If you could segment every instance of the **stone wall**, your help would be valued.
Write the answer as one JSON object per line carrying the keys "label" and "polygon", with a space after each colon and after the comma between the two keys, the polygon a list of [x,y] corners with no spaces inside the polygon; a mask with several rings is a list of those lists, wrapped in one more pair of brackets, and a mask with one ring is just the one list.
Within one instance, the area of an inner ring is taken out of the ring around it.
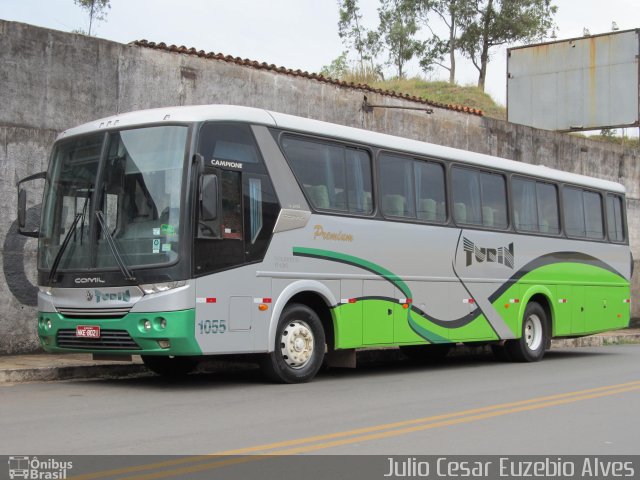
{"label": "stone wall", "polygon": [[[634,258],[640,259],[640,161],[638,153],[621,147],[508,123],[444,107],[435,107],[432,116],[420,111],[376,109],[370,114],[362,111],[365,94],[372,104],[422,106],[415,101],[367,89],[319,80],[310,76],[227,58],[207,58],[194,51],[172,52],[165,48],[123,44],[0,20],[0,164],[3,168],[0,177],[0,236],[4,276],[0,276],[0,354],[34,351],[38,349],[35,326],[35,241],[16,235],[16,180],[46,168],[47,156],[57,132],[90,120],[132,110],[164,106],[220,103],[253,106],[417,139],[621,182],[627,189],[629,227]],[[633,314],[640,317],[640,262],[636,261],[633,294]],[[38,205],[32,205],[31,214],[36,214]]]}

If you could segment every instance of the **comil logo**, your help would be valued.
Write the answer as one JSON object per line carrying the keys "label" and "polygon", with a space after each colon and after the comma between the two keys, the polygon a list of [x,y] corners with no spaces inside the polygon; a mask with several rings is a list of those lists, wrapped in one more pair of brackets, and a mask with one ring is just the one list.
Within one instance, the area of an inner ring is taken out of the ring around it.
{"label": "comil logo", "polygon": [[37,457],[19,456],[9,456],[8,462],[9,476],[10,479],[18,478],[44,480],[46,479],[55,480],[59,480],[66,479],[68,471],[72,469],[73,465],[71,461],[59,461],[53,458],[49,458],[42,460]]}
{"label": "comil logo", "polygon": [[102,278],[98,277],[81,277],[76,279],[73,281],[77,284],[97,283],[104,284],[105,282]]}
{"label": "comil logo", "polygon": [[474,262],[474,258],[476,263],[496,263],[504,265],[509,268],[514,269],[514,246],[512,242],[506,247],[489,248],[479,247],[470,240],[463,236],[463,248],[466,254],[466,266],[471,266]]}

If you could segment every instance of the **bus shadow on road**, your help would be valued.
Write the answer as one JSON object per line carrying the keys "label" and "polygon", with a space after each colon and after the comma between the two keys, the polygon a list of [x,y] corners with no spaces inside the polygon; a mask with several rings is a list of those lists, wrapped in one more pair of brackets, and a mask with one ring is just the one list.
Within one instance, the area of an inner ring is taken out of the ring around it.
{"label": "bus shadow on road", "polygon": [[[521,368],[527,364],[499,360],[492,353],[490,349],[481,347],[473,348],[464,347],[453,351],[447,356],[441,359],[418,362],[410,360],[397,349],[360,351],[357,355],[357,368],[323,367],[314,382],[381,376],[396,374],[424,373],[466,369]],[[194,373],[176,378],[165,377],[149,373],[126,378],[95,379],[87,381],[116,386],[168,390],[204,390],[214,388],[245,388],[250,385],[261,387],[274,384],[264,377],[255,358],[235,358],[231,360],[219,357],[213,357],[204,361]],[[552,363],[560,365],[564,362],[592,357],[599,357],[621,354],[616,349],[576,348],[572,349],[554,349],[547,352],[541,363]]]}

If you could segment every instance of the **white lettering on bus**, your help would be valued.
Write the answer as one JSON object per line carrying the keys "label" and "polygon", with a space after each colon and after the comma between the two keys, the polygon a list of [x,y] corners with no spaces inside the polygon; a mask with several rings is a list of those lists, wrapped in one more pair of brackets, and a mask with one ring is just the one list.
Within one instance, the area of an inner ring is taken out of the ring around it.
{"label": "white lettering on bus", "polygon": [[212,159],[210,163],[213,166],[232,168],[241,169],[243,168],[243,164],[239,162],[236,162],[220,160]]}

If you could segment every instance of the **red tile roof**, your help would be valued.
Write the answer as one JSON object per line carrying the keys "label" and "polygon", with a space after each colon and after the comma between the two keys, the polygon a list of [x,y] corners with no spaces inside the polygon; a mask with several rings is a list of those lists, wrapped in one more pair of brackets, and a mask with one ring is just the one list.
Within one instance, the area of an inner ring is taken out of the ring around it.
{"label": "red tile roof", "polygon": [[273,64],[262,63],[255,61],[238,57],[226,56],[220,53],[206,52],[183,46],[172,45],[168,46],[162,42],[157,44],[146,40],[137,40],[129,44],[142,47],[195,56],[208,59],[219,60],[247,67],[272,71],[278,73],[306,78],[343,87],[361,90],[395,98],[406,100],[426,105],[480,116],[484,116],[482,110],[459,105],[439,103],[418,97],[400,93],[390,90],[377,89],[366,84],[348,82],[340,80],[314,73],[309,73],[305,71],[288,69],[284,67],[278,67]]}

